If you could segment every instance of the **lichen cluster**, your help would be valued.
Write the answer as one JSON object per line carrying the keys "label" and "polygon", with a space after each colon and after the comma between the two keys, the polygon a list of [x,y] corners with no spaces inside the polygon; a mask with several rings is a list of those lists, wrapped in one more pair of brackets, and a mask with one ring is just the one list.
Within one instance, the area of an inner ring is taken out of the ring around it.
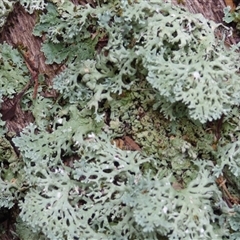
{"label": "lichen cluster", "polygon": [[[10,208],[17,205],[20,211],[16,225],[17,234],[22,239],[162,239],[237,239],[239,232],[238,225],[239,211],[237,203],[233,208],[225,202],[216,182],[216,178],[224,174],[234,186],[239,181],[239,108],[239,83],[237,47],[226,49],[222,41],[215,38],[214,31],[218,26],[199,15],[190,14],[163,0],[153,1],[88,1],[84,4],[74,4],[70,1],[23,1],[19,2],[31,13],[38,9],[39,19],[32,33],[37,36],[44,36],[42,50],[46,57],[46,64],[64,63],[66,68],[53,79],[53,87],[59,94],[56,99],[46,98],[40,94],[41,86],[36,100],[31,100],[31,91],[27,92],[22,102],[22,108],[32,112],[35,120],[10,142],[2,121],[0,148],[1,178],[0,206]],[[0,46],[1,103],[5,96],[11,97],[24,87],[29,79],[28,71],[19,52],[5,43]],[[119,147],[116,139],[127,137],[138,147]],[[12,145],[18,148],[20,155],[15,155]]]}

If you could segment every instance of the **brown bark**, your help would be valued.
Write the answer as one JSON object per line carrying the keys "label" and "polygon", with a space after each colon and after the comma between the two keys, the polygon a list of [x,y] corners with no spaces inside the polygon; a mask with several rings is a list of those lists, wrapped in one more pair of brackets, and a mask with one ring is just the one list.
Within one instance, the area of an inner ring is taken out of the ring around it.
{"label": "brown bark", "polygon": [[[223,0],[181,0],[183,1],[176,0],[172,0],[173,3],[177,5],[181,6],[189,10],[190,12],[195,13],[200,13],[206,18],[210,20],[214,21],[218,23],[222,22],[223,14],[223,10],[226,6],[225,1]],[[179,1],[179,5],[178,3]]]}

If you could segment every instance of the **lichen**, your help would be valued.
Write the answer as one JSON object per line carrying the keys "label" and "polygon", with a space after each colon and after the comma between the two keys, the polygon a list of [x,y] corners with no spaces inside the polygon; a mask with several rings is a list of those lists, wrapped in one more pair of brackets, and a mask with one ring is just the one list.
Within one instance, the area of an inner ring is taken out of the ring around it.
{"label": "lichen", "polygon": [[0,3],[0,30],[3,27],[7,19],[8,14],[13,10],[13,5],[14,5],[13,1],[3,0]]}
{"label": "lichen", "polygon": [[[194,15],[180,9],[165,1],[92,1],[84,5],[75,5],[70,1],[25,1],[19,1],[30,13],[38,9],[39,19],[32,33],[44,38],[42,48],[47,64],[65,64],[65,69],[53,78],[53,88],[59,93],[55,99],[49,99],[38,94],[36,100],[29,100],[24,108],[32,112],[36,120],[11,140],[21,154],[12,162],[12,149],[4,137],[5,132],[2,131],[1,161],[2,167],[0,182],[2,191],[0,195],[0,206],[10,208],[15,204],[19,207],[18,231],[20,237],[52,239],[157,239],[164,237],[171,239],[222,239],[237,236],[239,231],[235,224],[238,218],[238,208],[232,209],[225,203],[215,180],[229,168],[231,174],[239,177],[238,149],[239,111],[236,107],[239,103],[239,77],[238,68],[239,56],[235,51],[238,46],[228,49],[224,47],[223,42],[215,38],[213,30],[219,26],[199,15]],[[4,96],[11,97],[24,87],[29,80],[29,73],[19,52],[4,43],[1,47],[1,71],[2,77],[1,102]],[[119,148],[114,138],[130,138],[137,147],[133,149]],[[231,218],[231,211],[235,211],[236,217]]]}

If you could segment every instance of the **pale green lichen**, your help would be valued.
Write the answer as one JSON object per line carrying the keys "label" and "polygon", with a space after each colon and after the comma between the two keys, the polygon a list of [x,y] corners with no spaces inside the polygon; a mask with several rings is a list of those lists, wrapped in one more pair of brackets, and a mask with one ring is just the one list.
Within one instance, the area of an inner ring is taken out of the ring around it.
{"label": "pale green lichen", "polygon": [[[22,238],[63,239],[157,239],[164,237],[171,239],[222,239],[237,236],[239,230],[235,225],[238,215],[234,218],[229,217],[231,212],[224,202],[215,180],[228,166],[233,175],[239,176],[238,155],[239,142],[236,138],[233,142],[234,132],[239,130],[239,114],[234,106],[239,104],[239,93],[238,54],[232,49],[225,49],[223,43],[214,37],[214,29],[218,26],[200,16],[188,13],[164,1],[98,1],[83,5],[75,5],[70,1],[56,1],[20,1],[29,12],[39,9],[39,21],[36,25],[33,33],[38,36],[44,36],[45,41],[42,47],[47,63],[65,63],[65,70],[53,79],[53,88],[59,92],[58,99],[48,99],[38,95],[35,101],[28,100],[27,108],[34,114],[35,122],[26,127],[13,141],[21,155],[17,162],[10,163],[12,149],[2,145],[2,162],[7,164],[1,174],[0,184],[3,191],[0,195],[0,206],[11,208],[15,202],[20,208],[19,220],[17,224],[18,233]],[[28,72],[19,53],[4,43],[1,47],[2,96],[11,97],[29,81]],[[129,136],[141,147],[142,151],[121,150],[111,143],[113,138],[124,136]],[[214,129],[214,121],[210,125],[201,123],[220,118],[222,114],[228,114],[223,126],[223,132],[218,149],[213,145],[218,143],[214,138],[219,129]],[[103,40],[104,44],[99,48],[98,44]]]}
{"label": "pale green lichen", "polygon": [[16,93],[22,90],[29,80],[26,76],[26,75],[30,75],[29,74],[28,70],[21,55],[18,50],[14,49],[9,45],[5,43],[4,43],[0,45],[0,59],[1,67],[0,65],[1,70],[0,74],[1,82],[0,81],[1,89],[1,94],[6,96],[11,97]]}
{"label": "pale green lichen", "polygon": [[[234,48],[230,51],[224,47],[223,43],[215,38],[214,31],[217,25],[204,19],[201,15],[191,15],[167,3],[163,5],[153,2],[129,3],[122,1],[115,5],[102,3],[101,8],[79,7],[82,11],[79,15],[76,7],[74,14],[75,18],[71,25],[83,32],[87,32],[93,23],[98,24],[95,30],[102,29],[108,36],[108,45],[101,51],[108,53],[99,55],[96,59],[96,65],[88,72],[90,89],[94,93],[91,97],[89,106],[95,108],[97,115],[98,101],[112,93],[120,93],[125,88],[129,88],[141,74],[157,91],[155,106],[159,106],[166,115],[174,118],[176,114],[173,108],[184,107],[187,115],[194,120],[198,120],[203,123],[220,118],[224,114],[229,113],[233,105],[239,104],[239,77],[236,73],[238,69],[235,63],[240,59]],[[52,42],[59,42],[57,36],[62,36],[64,42],[72,38],[77,31],[70,32],[63,37],[61,32],[65,25],[61,23],[58,27],[47,27],[52,15],[48,14],[41,19],[42,23],[37,28],[44,30]],[[69,67],[77,68],[78,58],[69,65]],[[81,25],[77,26],[76,18],[79,18]],[[98,68],[102,70],[96,75]],[[69,13],[66,9],[66,17],[67,17]],[[100,86],[104,88],[105,94]],[[66,82],[63,86],[68,86]],[[61,87],[56,88],[61,91]],[[60,81],[59,77],[56,82]],[[60,61],[56,58],[56,62]]]}
{"label": "pale green lichen", "polygon": [[45,1],[43,0],[19,0],[20,4],[31,14],[36,10],[43,10],[46,6],[47,5]]}
{"label": "pale green lichen", "polygon": [[12,1],[5,0],[1,0],[0,3],[0,27],[1,29],[4,25],[7,19],[8,14],[9,14],[13,9],[14,2]]}

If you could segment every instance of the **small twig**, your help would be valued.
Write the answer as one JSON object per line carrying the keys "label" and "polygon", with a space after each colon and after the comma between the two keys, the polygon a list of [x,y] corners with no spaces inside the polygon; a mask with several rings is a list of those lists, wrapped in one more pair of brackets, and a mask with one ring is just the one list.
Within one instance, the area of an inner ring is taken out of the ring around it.
{"label": "small twig", "polygon": [[[37,66],[36,68],[32,61],[28,58],[21,48],[22,47],[18,44],[15,45],[18,50],[24,59],[28,69],[31,74],[31,83],[34,84],[33,99],[36,99],[37,94],[38,90],[38,77],[39,73],[38,68]],[[36,60],[37,64],[38,66],[39,64],[38,60],[37,62]]]}
{"label": "small twig", "polygon": [[215,133],[216,141],[218,144],[219,139],[220,141],[221,135],[222,127],[224,119],[224,115],[222,115],[220,119],[217,120],[216,128],[215,129]]}
{"label": "small twig", "polygon": [[226,183],[226,179],[223,178],[223,176],[221,176],[217,178],[216,181],[219,186],[222,190],[224,200],[227,202],[228,206],[232,208],[234,204],[239,204],[239,199],[238,199],[235,197],[231,195],[231,194],[227,188]]}
{"label": "small twig", "polygon": [[35,66],[26,55],[21,48],[21,45],[17,44],[14,44],[17,49],[24,59],[27,67],[29,71],[31,74],[31,78],[29,82],[27,84],[16,96],[14,100],[13,104],[10,108],[3,110],[1,110],[2,116],[2,118],[1,118],[3,121],[10,120],[15,116],[17,107],[22,98],[25,93],[29,88],[32,85],[34,85],[33,98],[34,99],[36,99],[37,94],[38,90],[38,78],[39,72],[37,67],[35,67]]}
{"label": "small twig", "polygon": [[13,105],[8,109],[4,110],[1,110],[2,117],[1,118],[3,121],[10,120],[15,116],[16,112],[17,106],[21,100],[22,97],[29,88],[31,84],[31,82],[29,82],[23,89],[20,93],[19,92],[15,98]]}

